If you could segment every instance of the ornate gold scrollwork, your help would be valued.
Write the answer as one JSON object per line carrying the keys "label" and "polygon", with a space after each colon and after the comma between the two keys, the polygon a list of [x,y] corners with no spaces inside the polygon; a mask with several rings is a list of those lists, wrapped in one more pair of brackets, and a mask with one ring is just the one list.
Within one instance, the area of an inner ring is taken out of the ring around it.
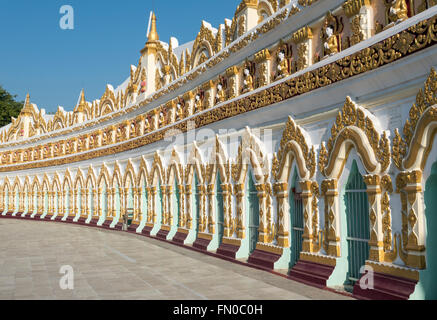
{"label": "ornate gold scrollwork", "polygon": [[[429,109],[431,114],[437,117],[437,111],[430,110],[433,105],[437,104],[437,73],[435,69],[431,67],[431,71],[425,83],[424,90],[420,89],[416,97],[416,101],[411,108],[409,114],[409,119],[407,119],[403,129],[403,138],[396,129],[395,133],[395,137],[393,140],[393,147],[392,149],[394,162],[399,169],[403,169],[402,161],[407,155],[412,147],[411,144],[412,139],[417,127],[419,120]],[[419,131],[425,129],[419,127]]]}

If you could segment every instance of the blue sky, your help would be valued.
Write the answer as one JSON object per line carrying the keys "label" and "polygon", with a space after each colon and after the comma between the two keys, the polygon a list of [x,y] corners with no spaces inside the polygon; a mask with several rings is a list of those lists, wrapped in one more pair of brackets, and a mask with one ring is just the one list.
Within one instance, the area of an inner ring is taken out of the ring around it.
{"label": "blue sky", "polygon": [[[202,19],[208,21],[215,27],[224,22],[224,18],[232,18],[240,0],[191,0],[183,1],[169,0],[165,1],[151,0],[61,0],[0,0],[0,85],[13,94],[17,94],[19,100],[24,100],[26,93],[30,93],[32,102],[49,112],[55,112],[59,104],[67,110],[72,110],[77,101],[81,89],[85,88],[86,97],[88,101],[101,98],[107,83],[118,86],[129,76],[131,64],[136,65],[139,58],[139,50],[145,45],[148,19],[150,10],[155,10],[158,19],[157,24],[160,40],[168,42],[171,36],[178,38],[180,44],[194,40],[200,27]],[[74,10],[74,30],[62,30],[58,24],[62,16],[59,12],[62,5],[71,5]]]}

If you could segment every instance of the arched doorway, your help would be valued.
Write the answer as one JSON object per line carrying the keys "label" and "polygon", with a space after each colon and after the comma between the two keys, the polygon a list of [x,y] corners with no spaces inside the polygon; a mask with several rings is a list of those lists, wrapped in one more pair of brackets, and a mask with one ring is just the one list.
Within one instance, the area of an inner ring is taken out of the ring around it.
{"label": "arched doorway", "polygon": [[82,185],[79,183],[77,183],[76,186],[76,191],[77,191],[75,195],[75,202],[76,216],[75,218],[78,217],[82,216],[83,214],[82,210],[83,206],[82,193],[83,193],[82,189]]}
{"label": "arched doorway", "polygon": [[5,184],[4,189],[4,210],[3,214],[7,213],[8,211],[10,198],[9,193],[9,189],[8,185]]}
{"label": "arched doorway", "polygon": [[63,196],[64,194],[63,204],[64,212],[64,217],[68,217],[70,214],[71,210],[70,201],[71,201],[70,196],[70,186],[67,182],[65,185],[64,183],[64,189]]}
{"label": "arched doorway", "polygon": [[57,183],[56,185],[53,189],[53,216],[57,216],[59,213],[59,207],[60,194],[59,189]]}
{"label": "arched doorway", "polygon": [[116,221],[120,219],[121,209],[120,189],[120,187],[118,181],[115,182],[114,204],[115,208],[114,207],[115,216],[113,217]]}
{"label": "arched doorway", "polygon": [[46,183],[44,183],[43,190],[43,194],[44,200],[43,204],[44,208],[43,214],[44,216],[47,215],[48,211],[49,203],[49,191],[48,187]]}
{"label": "arched doorway", "polygon": [[151,233],[151,235],[156,235],[161,228],[162,222],[162,195],[161,182],[159,177],[158,177],[156,185],[156,193],[154,201],[154,206],[153,211],[156,218],[156,221],[153,229]]}
{"label": "arched doorway", "polygon": [[30,207],[30,200],[29,196],[30,190],[29,186],[27,183],[24,185],[23,192],[23,215],[21,216],[25,216],[28,212]]}
{"label": "arched doorway", "polygon": [[196,239],[197,235],[199,228],[200,204],[199,206],[200,199],[200,195],[198,191],[198,185],[199,187],[197,174],[195,169],[193,173],[194,177],[192,187],[192,205],[191,209],[192,213],[192,225],[194,228],[194,234],[196,235],[195,237]]}
{"label": "arched doorway", "polygon": [[178,227],[180,227],[180,222],[179,224],[180,216],[180,195],[178,186],[177,181],[177,179],[174,179],[173,191],[171,195],[171,201],[172,217],[173,221],[172,222],[172,228],[174,232],[173,232],[169,235],[169,239],[173,238],[174,235],[177,231]]}
{"label": "arched doorway", "polygon": [[218,236],[219,246],[222,242],[222,241],[224,234],[224,204],[223,191],[221,185],[222,184],[219,173],[217,173],[216,182],[216,214],[217,220]]}
{"label": "arched doorway", "polygon": [[354,159],[345,189],[344,198],[347,229],[347,254],[348,270],[344,285],[346,290],[352,290],[354,285],[359,279],[361,275],[360,270],[369,256],[369,246],[370,234],[368,197],[366,192],[367,188],[363,178],[358,169],[356,161]]}
{"label": "arched doorway", "polygon": [[88,191],[87,198],[87,219],[92,217],[94,213],[94,189],[91,180],[88,180],[87,191]]}
{"label": "arched doorway", "polygon": [[14,188],[13,194],[14,196],[14,202],[13,213],[18,213],[19,209],[20,196],[20,192],[18,184],[16,184]]}
{"label": "arched doorway", "polygon": [[304,226],[303,207],[303,203],[301,195],[302,193],[299,182],[299,178],[296,168],[292,177],[290,185],[289,198],[290,227],[291,246],[290,265],[290,269],[296,264],[299,259],[302,249]]}
{"label": "arched doorway", "polygon": [[107,218],[108,214],[108,201],[107,188],[107,184],[105,179],[102,179],[101,186],[101,191],[100,200],[99,198],[101,211],[99,214],[101,219],[103,216],[103,220],[105,220]]}
{"label": "arched doorway", "polygon": [[32,192],[33,200],[33,212],[31,212],[33,218],[37,213],[38,215],[38,210],[40,206],[39,202],[38,191],[38,185],[35,183],[33,186],[33,194]]}
{"label": "arched doorway", "polygon": [[134,182],[132,177],[129,173],[126,177],[124,189],[125,193],[125,201],[124,205],[126,207],[124,208],[128,218],[127,222],[128,226],[132,223],[134,216],[134,201],[133,186]]}
{"label": "arched doorway", "polygon": [[249,256],[256,249],[256,245],[258,241],[259,227],[259,206],[258,193],[254,181],[253,176],[251,171],[248,171],[247,177],[246,190],[246,195],[245,193],[246,201],[246,211],[247,215],[246,222],[247,220],[249,243]]}
{"label": "arched doorway", "polygon": [[141,197],[140,216],[141,216],[140,220],[143,221],[147,221],[148,209],[147,211],[148,205],[148,203],[147,184],[145,179],[144,176],[143,177],[141,180]]}

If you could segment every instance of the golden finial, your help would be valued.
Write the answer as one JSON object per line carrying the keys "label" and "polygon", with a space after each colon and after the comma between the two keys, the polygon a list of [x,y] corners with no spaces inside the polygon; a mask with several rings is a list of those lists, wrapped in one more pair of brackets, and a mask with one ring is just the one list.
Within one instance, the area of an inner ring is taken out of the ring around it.
{"label": "golden finial", "polygon": [[146,42],[155,42],[159,40],[159,37],[157,31],[156,22],[157,20],[155,15],[152,11],[151,26],[150,31],[148,35],[148,41]]}
{"label": "golden finial", "polygon": [[87,107],[86,99],[85,101],[84,89],[82,89],[80,97],[80,101],[75,111],[78,112],[84,112],[85,110],[86,105]]}
{"label": "golden finial", "polygon": [[81,106],[83,104],[86,104],[86,102],[84,94],[84,90],[83,88],[81,92],[80,102]]}
{"label": "golden finial", "polygon": [[24,103],[23,108],[20,113],[23,116],[31,116],[32,114],[33,109],[30,103],[30,97],[29,93],[27,93],[26,98]]}

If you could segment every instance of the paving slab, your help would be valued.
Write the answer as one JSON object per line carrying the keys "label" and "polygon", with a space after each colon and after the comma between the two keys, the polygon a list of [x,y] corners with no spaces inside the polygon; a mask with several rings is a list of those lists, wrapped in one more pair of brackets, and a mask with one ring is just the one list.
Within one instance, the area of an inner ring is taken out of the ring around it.
{"label": "paving slab", "polygon": [[[0,220],[0,299],[48,299],[52,300],[95,299],[148,300],[169,299],[179,299],[202,300],[209,299],[232,300],[241,299],[245,300],[256,299],[265,300],[350,299],[349,297],[311,287],[267,272],[236,264],[164,242],[133,234],[85,227],[71,224],[14,220]],[[63,289],[60,284],[66,275],[60,272],[63,266],[72,266],[74,289]]]}

